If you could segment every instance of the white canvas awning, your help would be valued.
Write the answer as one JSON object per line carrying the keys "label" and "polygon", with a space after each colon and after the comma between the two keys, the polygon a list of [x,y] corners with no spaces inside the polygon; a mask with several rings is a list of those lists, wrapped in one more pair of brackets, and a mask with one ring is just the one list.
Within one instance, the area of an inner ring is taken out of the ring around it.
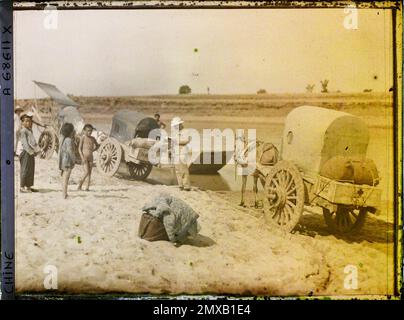
{"label": "white canvas awning", "polygon": [[33,81],[38,87],[57,103],[63,107],[66,106],[71,106],[76,107],[79,105],[63,93],[54,85],[42,82],[37,81]]}

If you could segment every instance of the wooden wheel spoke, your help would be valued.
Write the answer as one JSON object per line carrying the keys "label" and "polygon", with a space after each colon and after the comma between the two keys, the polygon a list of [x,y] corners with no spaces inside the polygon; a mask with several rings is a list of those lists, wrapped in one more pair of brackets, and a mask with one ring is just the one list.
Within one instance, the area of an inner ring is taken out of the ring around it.
{"label": "wooden wheel spoke", "polygon": [[277,178],[274,178],[273,182],[275,186],[276,189],[280,188],[279,182],[275,179]]}
{"label": "wooden wheel spoke", "polygon": [[277,175],[279,186],[281,186],[282,188],[286,187],[284,185],[284,172],[282,169]]}
{"label": "wooden wheel spoke", "polygon": [[271,218],[273,219],[277,216],[279,212],[278,213],[278,208],[274,206],[273,205],[270,209],[271,213]]}
{"label": "wooden wheel spoke", "polygon": [[291,175],[289,174],[291,173],[286,172],[285,188],[287,191],[290,186],[291,181],[293,181],[293,179]]}
{"label": "wooden wheel spoke", "polygon": [[110,171],[111,166],[109,161],[108,163],[107,161],[106,166],[107,171]]}
{"label": "wooden wheel spoke", "polygon": [[286,205],[288,205],[292,208],[296,207],[296,204],[295,204],[289,200],[287,200],[286,203]]}
{"label": "wooden wheel spoke", "polygon": [[340,205],[342,206],[338,206],[337,211],[332,213],[328,209],[323,208],[323,213],[325,221],[332,232],[346,234],[351,233],[355,233],[359,231],[362,227],[365,221],[367,210],[364,208],[357,209],[358,212],[352,208]]}
{"label": "wooden wheel spoke", "polygon": [[355,217],[355,219],[358,219],[358,214],[357,214],[353,211],[352,211],[349,213]]}
{"label": "wooden wheel spoke", "polygon": [[277,215],[278,219],[277,217],[277,222],[279,225],[282,217],[282,213],[280,209],[281,208],[277,208]]}
{"label": "wooden wheel spoke", "polygon": [[292,176],[290,174],[290,178],[288,183],[286,187],[286,190],[289,190],[293,183],[293,181],[294,181]]}
{"label": "wooden wheel spoke", "polygon": [[109,139],[104,140],[101,145],[99,149],[99,156],[97,162],[97,166],[100,172],[108,176],[112,176],[118,171],[120,164],[122,154],[122,150],[119,142],[112,138],[107,138]]}
{"label": "wooden wheel spoke", "polygon": [[288,220],[290,221],[292,218],[294,209],[287,205],[285,207],[286,213],[287,211]]}
{"label": "wooden wheel spoke", "polygon": [[350,217],[350,213],[348,213],[350,212],[346,213],[345,218],[346,224],[347,226],[351,226],[353,223]]}
{"label": "wooden wheel spoke", "polygon": [[289,178],[289,174],[285,169],[283,172],[283,186],[286,190],[288,182]]}
{"label": "wooden wheel spoke", "polygon": [[296,193],[296,186],[292,186],[294,187],[290,189],[287,189],[287,193],[286,191],[287,196],[292,195],[290,194]]}
{"label": "wooden wheel spoke", "polygon": [[136,163],[132,163],[128,164],[129,171],[132,177],[136,180],[144,180],[149,174],[152,168],[151,164],[146,163],[134,164]]}
{"label": "wooden wheel spoke", "polygon": [[283,230],[292,231],[295,226],[298,222],[303,210],[304,200],[304,187],[303,180],[297,168],[291,163],[287,161],[281,160],[273,167],[266,179],[266,185],[265,190],[267,195],[264,207],[266,213],[265,220],[280,226]]}

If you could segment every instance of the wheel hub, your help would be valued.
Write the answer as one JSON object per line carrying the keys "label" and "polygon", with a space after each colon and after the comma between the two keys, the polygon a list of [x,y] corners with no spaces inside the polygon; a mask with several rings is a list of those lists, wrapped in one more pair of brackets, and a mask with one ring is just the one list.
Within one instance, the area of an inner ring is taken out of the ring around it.
{"label": "wheel hub", "polygon": [[270,199],[272,200],[274,207],[284,207],[286,203],[286,192],[283,190],[279,188],[276,189],[270,193],[269,198]]}
{"label": "wheel hub", "polygon": [[112,156],[112,155],[106,152],[101,155],[101,159],[103,160],[105,164],[109,164],[111,162]]}

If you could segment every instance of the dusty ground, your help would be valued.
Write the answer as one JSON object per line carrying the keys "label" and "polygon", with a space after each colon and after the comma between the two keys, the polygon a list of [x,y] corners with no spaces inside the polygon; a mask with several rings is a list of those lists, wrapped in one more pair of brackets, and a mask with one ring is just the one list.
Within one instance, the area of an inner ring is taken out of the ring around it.
{"label": "dusty ground", "polygon": [[[294,234],[284,234],[265,225],[260,210],[238,207],[239,193],[234,191],[203,191],[181,192],[174,186],[156,185],[119,178],[105,178],[94,172],[93,185],[91,192],[75,191],[81,168],[75,168],[71,181],[70,199],[62,200],[59,174],[56,159],[37,161],[36,186],[41,192],[30,194],[17,194],[16,204],[17,258],[17,290],[21,292],[44,291],[43,282],[45,275],[42,269],[47,265],[55,265],[58,269],[58,290],[65,292],[99,292],[200,293],[258,294],[281,295],[391,295],[393,288],[393,213],[389,174],[390,156],[383,157],[374,152],[389,183],[383,184],[384,194],[379,217],[370,216],[362,232],[355,237],[341,238],[329,234],[318,208],[307,208]],[[292,98],[272,97],[272,104],[265,99],[258,101],[236,97],[229,102],[229,97],[217,97],[213,100],[194,97],[178,105],[180,97],[148,98],[143,111],[151,113],[172,104],[164,116],[177,113],[190,121],[205,121],[204,117],[228,121],[231,105],[236,104],[238,118],[243,118],[243,108],[251,108],[250,104],[258,103],[248,119],[259,117],[260,104],[265,117],[258,120],[281,124],[287,110],[298,104],[330,104],[340,109],[362,115],[378,137],[381,129],[384,135],[371,148],[381,151],[390,150],[391,122],[387,96],[359,95],[350,98],[338,96],[321,100],[316,96],[311,101],[305,96]],[[185,200],[199,213],[202,229],[199,237],[180,247],[164,242],[150,243],[136,237],[142,204],[161,191],[168,192]],[[97,101],[79,98],[91,102],[90,108],[83,114],[88,122],[109,123],[113,110],[126,107],[137,109],[138,100],[119,98],[104,98]],[[344,269],[349,264],[358,268],[358,290],[344,289]],[[88,111],[110,111],[100,116]],[[247,194],[247,203],[252,204],[252,192]],[[201,111],[200,105],[205,106],[205,112]]]}

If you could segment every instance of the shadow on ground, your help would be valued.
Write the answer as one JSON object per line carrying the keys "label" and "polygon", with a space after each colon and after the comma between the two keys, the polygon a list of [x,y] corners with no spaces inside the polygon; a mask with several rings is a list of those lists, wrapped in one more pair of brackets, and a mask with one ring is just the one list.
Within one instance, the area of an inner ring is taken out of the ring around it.
{"label": "shadow on ground", "polygon": [[217,243],[212,239],[206,236],[204,236],[200,234],[196,235],[196,236],[188,238],[183,244],[184,245],[189,245],[199,247],[209,247]]}
{"label": "shadow on ground", "polygon": [[305,211],[301,217],[299,225],[293,230],[297,233],[313,237],[317,235],[322,236],[332,236],[350,242],[360,242],[364,241],[380,243],[390,243],[394,241],[394,224],[383,220],[375,218],[372,214],[368,214],[366,218],[365,224],[358,234],[350,235],[342,235],[332,234],[327,227],[322,214]]}

